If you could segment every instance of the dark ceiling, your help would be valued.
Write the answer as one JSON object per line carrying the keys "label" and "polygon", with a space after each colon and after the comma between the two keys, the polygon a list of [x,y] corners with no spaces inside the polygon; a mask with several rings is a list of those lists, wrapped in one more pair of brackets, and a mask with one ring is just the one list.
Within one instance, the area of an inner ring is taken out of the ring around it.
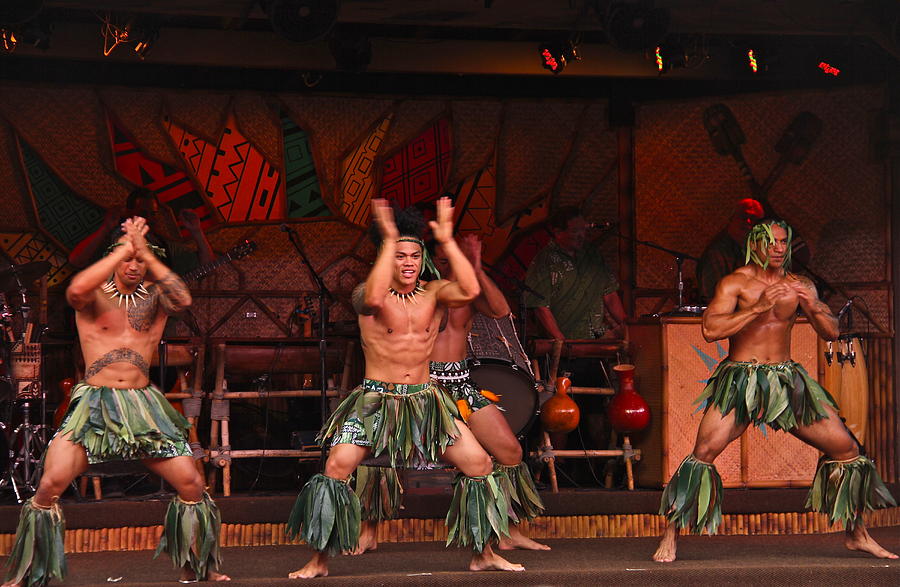
{"label": "dark ceiling", "polygon": [[[181,71],[187,85],[213,70],[229,70],[248,78],[242,83],[272,86],[272,76],[312,79],[365,71],[366,75],[415,76],[552,76],[540,63],[537,47],[544,42],[563,49],[573,43],[581,60],[571,60],[559,78],[652,80],[660,78],[652,48],[659,44],[677,56],[664,78],[703,81],[732,80],[819,83],[826,74],[816,67],[822,60],[842,69],[843,83],[881,81],[900,71],[900,3],[896,0],[522,0],[162,0],[123,1],[23,0],[0,7],[0,22],[29,21],[5,26],[18,33],[19,43],[12,55],[0,56],[0,75],[7,78],[31,78],[65,73],[66,64],[96,64],[89,71],[125,72],[137,68],[151,77]],[[763,70],[755,75],[748,73],[747,48],[753,48]],[[114,40],[111,33],[128,29],[131,38],[103,56]],[[134,50],[140,40],[151,40],[142,60]]]}

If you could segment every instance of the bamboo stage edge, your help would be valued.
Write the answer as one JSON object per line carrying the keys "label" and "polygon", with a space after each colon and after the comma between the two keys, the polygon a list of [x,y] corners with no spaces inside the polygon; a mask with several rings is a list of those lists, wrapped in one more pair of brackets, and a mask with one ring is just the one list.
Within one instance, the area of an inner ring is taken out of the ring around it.
{"label": "bamboo stage edge", "polygon": [[[546,516],[522,523],[521,527],[525,534],[535,539],[584,538],[659,537],[665,529],[665,518],[654,514],[607,514],[586,516]],[[830,527],[826,515],[810,512],[781,512],[756,514],[724,514],[719,535],[775,535],[832,533],[844,530],[840,523]],[[144,527],[127,527],[66,530],[64,544],[66,553],[151,550],[155,549],[163,529],[161,525]],[[285,534],[285,524],[260,523],[254,524],[232,524],[222,523],[219,543],[223,547],[261,546],[292,544],[302,544],[299,539],[288,539]],[[446,541],[447,529],[443,519],[407,519],[393,520],[380,524],[377,535],[379,542],[415,542]],[[868,528],[900,525],[900,506],[866,513],[864,519]],[[0,534],[0,556],[9,555],[14,542],[15,534]]]}

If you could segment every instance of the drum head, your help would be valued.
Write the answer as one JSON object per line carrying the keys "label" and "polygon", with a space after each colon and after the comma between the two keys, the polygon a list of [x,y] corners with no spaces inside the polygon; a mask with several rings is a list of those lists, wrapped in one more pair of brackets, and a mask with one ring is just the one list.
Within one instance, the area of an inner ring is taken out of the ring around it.
{"label": "drum head", "polygon": [[512,431],[516,436],[521,437],[526,434],[539,412],[538,394],[535,382],[529,374],[513,366],[510,362],[494,359],[482,359],[470,365],[471,376],[479,388],[488,390],[500,396],[499,405]]}

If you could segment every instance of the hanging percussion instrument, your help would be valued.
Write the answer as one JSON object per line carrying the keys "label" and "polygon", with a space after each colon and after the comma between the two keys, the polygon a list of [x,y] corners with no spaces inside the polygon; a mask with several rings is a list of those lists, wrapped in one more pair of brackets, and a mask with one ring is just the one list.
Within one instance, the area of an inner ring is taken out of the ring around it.
{"label": "hanging percussion instrument", "polygon": [[520,438],[525,436],[540,412],[539,395],[528,358],[518,338],[512,314],[504,318],[493,319],[476,312],[468,339],[470,370],[472,378],[478,388],[488,390],[500,397],[499,405],[513,433]]}

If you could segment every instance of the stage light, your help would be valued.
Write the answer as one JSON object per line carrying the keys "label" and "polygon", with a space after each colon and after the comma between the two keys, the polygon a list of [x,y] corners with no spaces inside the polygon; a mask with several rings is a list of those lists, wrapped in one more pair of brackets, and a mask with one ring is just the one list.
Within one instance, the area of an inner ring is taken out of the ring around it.
{"label": "stage light", "polygon": [[684,68],[687,64],[688,58],[684,48],[681,44],[670,41],[656,46],[654,54],[656,65],[659,73],[663,74],[674,68]]}
{"label": "stage light", "polygon": [[749,49],[747,52],[748,61],[748,65],[751,71],[755,74],[759,72],[759,67],[757,59],[755,53],[753,49]]}
{"label": "stage light", "polygon": [[14,31],[5,28],[0,30],[0,46],[2,46],[3,51],[7,53],[11,53],[17,48],[18,41]]}
{"label": "stage light", "polygon": [[115,15],[108,13],[103,19],[102,34],[104,41],[103,56],[109,56],[120,44],[134,43],[133,49],[140,59],[144,59],[159,37],[160,23],[157,19],[149,16],[135,17],[129,18]]}
{"label": "stage light", "polygon": [[581,60],[577,52],[576,45],[570,41],[564,42],[549,42],[541,44],[538,49],[541,60],[542,67],[556,74],[562,73],[569,61]]}
{"label": "stage light", "polygon": [[825,61],[819,61],[818,68],[824,73],[836,77],[840,75],[841,71],[842,70],[836,67]]}

